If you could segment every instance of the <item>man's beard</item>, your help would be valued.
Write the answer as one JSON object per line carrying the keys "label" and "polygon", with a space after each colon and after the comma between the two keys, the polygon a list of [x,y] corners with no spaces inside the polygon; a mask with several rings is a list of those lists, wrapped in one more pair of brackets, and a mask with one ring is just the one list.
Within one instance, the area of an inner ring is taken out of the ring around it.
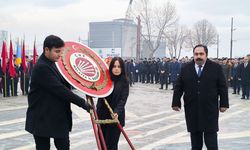
{"label": "man's beard", "polygon": [[197,65],[203,65],[204,64],[204,60],[200,58],[197,58],[195,62],[196,62]]}

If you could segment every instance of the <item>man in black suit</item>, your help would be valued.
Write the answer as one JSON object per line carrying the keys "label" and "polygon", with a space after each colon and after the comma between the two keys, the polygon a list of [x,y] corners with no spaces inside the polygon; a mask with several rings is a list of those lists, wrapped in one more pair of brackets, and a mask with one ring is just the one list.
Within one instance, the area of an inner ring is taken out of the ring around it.
{"label": "man in black suit", "polygon": [[166,56],[164,59],[163,57],[163,61],[159,67],[160,75],[160,81],[161,87],[158,89],[163,89],[163,85],[166,84],[166,88],[165,88],[167,91],[168,87],[168,81],[169,69],[169,65],[167,61],[167,60]]}
{"label": "man in black suit", "polygon": [[228,90],[225,77],[223,73],[222,67],[218,64],[212,61],[207,58],[208,50],[206,46],[202,45],[198,45],[193,48],[194,60],[189,63],[181,69],[181,72],[174,90],[172,105],[172,109],[176,111],[180,111],[181,107],[181,98],[184,92],[184,100],[185,114],[187,129],[191,136],[191,140],[192,150],[201,150],[203,146],[203,136],[205,141],[205,144],[208,150],[217,150],[218,148],[217,140],[218,122],[219,112],[225,112],[229,108],[228,95]]}
{"label": "man in black suit", "polygon": [[249,64],[250,59],[249,57],[248,59],[247,55],[244,59],[244,63],[242,63],[239,69],[239,80],[241,81],[242,89],[242,98],[240,99],[245,99],[245,98],[249,100],[250,83],[250,62]]}
{"label": "man in black suit", "polygon": [[69,133],[72,127],[72,114],[70,106],[70,103],[73,103],[78,106],[81,107],[89,112],[91,106],[82,98],[73,93],[70,89],[70,85],[68,83],[61,75],[56,67],[55,62],[60,58],[62,53],[62,49],[64,45],[64,41],[60,38],[54,35],[50,35],[45,39],[43,47],[43,53],[34,67],[32,75],[30,87],[30,91],[28,95],[28,107],[26,117],[26,123],[25,130],[33,134],[35,141],[37,150],[50,150],[50,138],[54,138],[54,142],[57,149],[62,150],[70,150],[69,137]]}

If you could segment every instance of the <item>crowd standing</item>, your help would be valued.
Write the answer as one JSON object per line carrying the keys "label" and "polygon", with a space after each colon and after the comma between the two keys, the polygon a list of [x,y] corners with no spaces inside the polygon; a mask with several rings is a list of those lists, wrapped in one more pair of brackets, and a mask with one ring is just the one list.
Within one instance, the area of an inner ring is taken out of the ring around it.
{"label": "crowd standing", "polygon": [[[98,100],[97,108],[98,116],[102,119],[109,119],[113,118],[117,120],[124,126],[125,124],[125,106],[129,92],[129,87],[139,82],[143,84],[159,84],[159,90],[169,90],[169,84],[174,91],[172,105],[172,110],[179,111],[181,108],[181,98],[184,93],[184,103],[187,128],[190,134],[192,149],[202,149],[203,143],[203,138],[208,149],[218,150],[217,136],[218,126],[218,112],[225,112],[229,107],[228,92],[228,88],[233,88],[233,94],[241,95],[241,100],[249,100],[250,90],[250,54],[242,58],[235,58],[231,59],[225,58],[208,58],[208,50],[206,46],[202,45],[197,45],[193,50],[193,57],[190,58],[186,57],[180,59],[174,58],[146,58],[138,60],[132,59],[127,59],[124,61],[121,57],[116,57],[111,60],[109,71],[114,85],[114,91],[106,98],[114,111],[114,114],[108,114],[108,110],[104,105],[102,100]],[[72,115],[70,107],[70,102],[81,107],[89,112],[92,107],[82,98],[73,93],[70,86],[62,77],[55,66],[55,62],[60,58],[64,44],[63,40],[56,36],[50,35],[45,39],[43,53],[36,64],[27,55],[25,68],[21,65],[14,64],[15,74],[14,78],[10,73],[7,61],[6,73],[4,73],[0,65],[0,93],[4,97],[23,95],[28,95],[28,105],[25,130],[29,132],[33,135],[36,145],[36,149],[50,149],[50,138],[54,138],[55,146],[59,149],[70,149],[69,133],[72,127]],[[103,135],[108,148],[114,150],[118,149],[118,143],[121,132],[113,125],[102,125]],[[65,114],[60,118],[56,117],[60,114]],[[218,108],[218,97],[220,97],[220,103]],[[17,92],[20,85],[21,93]],[[37,118],[48,118],[42,120]],[[48,107],[53,109],[47,110]],[[205,114],[210,111],[209,115]]]}
{"label": "crowd standing", "polygon": [[[181,68],[185,66],[189,62],[193,60],[193,57],[189,58],[188,57],[184,57],[180,59],[174,58],[176,57],[170,58],[165,57],[161,59],[159,58],[147,58],[141,59],[137,61],[133,59],[129,59],[125,60],[127,76],[129,77],[130,87],[134,84],[139,82],[143,84],[159,84],[159,89],[163,89],[168,90],[171,83],[172,85],[171,91],[174,89],[177,79],[180,73]],[[241,58],[209,58],[214,62],[218,63],[222,67],[224,75],[227,81],[227,86],[233,89],[233,94],[241,95],[241,99],[249,100],[250,84],[250,54],[246,56]]]}
{"label": "crowd standing", "polygon": [[[177,78],[179,75],[181,68],[189,62],[193,60],[193,57],[189,58],[187,56],[180,59],[174,58],[176,57],[170,58],[165,57],[161,58],[144,58],[139,60],[131,59],[125,59],[125,70],[127,74],[129,81],[130,86],[136,83],[149,84],[159,84],[159,89],[163,89],[168,90],[170,86],[172,91],[175,86]],[[209,58],[213,61],[221,65],[223,69],[223,72],[227,80],[228,87],[233,89],[233,94],[241,95],[241,99],[249,100],[250,82],[250,54],[246,56],[239,58]],[[0,94],[4,97],[16,96],[21,95],[27,95],[29,90],[30,80],[33,68],[32,58],[27,56],[26,57],[26,71],[24,72],[21,65],[15,65],[16,74],[14,78],[11,78],[7,64],[7,69],[6,78],[2,71],[0,62]],[[21,93],[18,93],[18,89],[21,89]]]}
{"label": "crowd standing", "polygon": [[[4,97],[16,96],[21,95],[28,95],[30,83],[30,78],[32,73],[33,67],[33,59],[30,59],[27,55],[26,58],[26,67],[27,68],[23,69],[22,64],[17,64],[15,60],[15,54],[14,56],[14,62],[15,76],[13,77],[11,77],[9,69],[9,59],[7,59],[6,72],[5,74],[3,73],[2,68],[2,62],[0,65],[0,94]],[[18,93],[19,90],[17,89],[21,89],[21,93]]]}

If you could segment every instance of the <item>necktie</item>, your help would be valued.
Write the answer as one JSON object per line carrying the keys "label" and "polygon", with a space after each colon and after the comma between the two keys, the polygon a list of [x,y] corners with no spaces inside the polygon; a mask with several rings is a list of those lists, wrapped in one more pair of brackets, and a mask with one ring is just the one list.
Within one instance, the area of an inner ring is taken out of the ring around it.
{"label": "necktie", "polygon": [[198,73],[198,77],[202,76],[201,75],[202,69],[201,71],[202,66],[199,66]]}

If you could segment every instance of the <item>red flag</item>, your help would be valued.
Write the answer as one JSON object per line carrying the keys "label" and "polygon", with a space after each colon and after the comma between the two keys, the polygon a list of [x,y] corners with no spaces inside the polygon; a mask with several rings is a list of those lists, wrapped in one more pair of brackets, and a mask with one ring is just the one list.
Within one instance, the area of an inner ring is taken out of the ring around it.
{"label": "red flag", "polygon": [[26,67],[27,69],[26,65],[26,61],[25,50],[25,42],[23,39],[22,52],[22,61],[21,59],[22,63],[22,69],[24,70],[22,70],[25,74],[26,72]]}
{"label": "red flag", "polygon": [[7,49],[5,41],[3,41],[2,50],[2,55],[1,53],[2,61],[2,70],[4,74],[6,74],[7,62]]}
{"label": "red flag", "polygon": [[34,43],[33,54],[33,64],[36,64],[36,54],[37,56],[36,48],[36,44],[35,46],[36,41],[35,39]]}
{"label": "red flag", "polygon": [[9,62],[9,72],[11,77],[14,78],[16,74],[16,71],[14,65],[13,61],[14,63],[13,58],[13,53],[12,40],[10,40],[10,48],[9,59],[10,57]]}

